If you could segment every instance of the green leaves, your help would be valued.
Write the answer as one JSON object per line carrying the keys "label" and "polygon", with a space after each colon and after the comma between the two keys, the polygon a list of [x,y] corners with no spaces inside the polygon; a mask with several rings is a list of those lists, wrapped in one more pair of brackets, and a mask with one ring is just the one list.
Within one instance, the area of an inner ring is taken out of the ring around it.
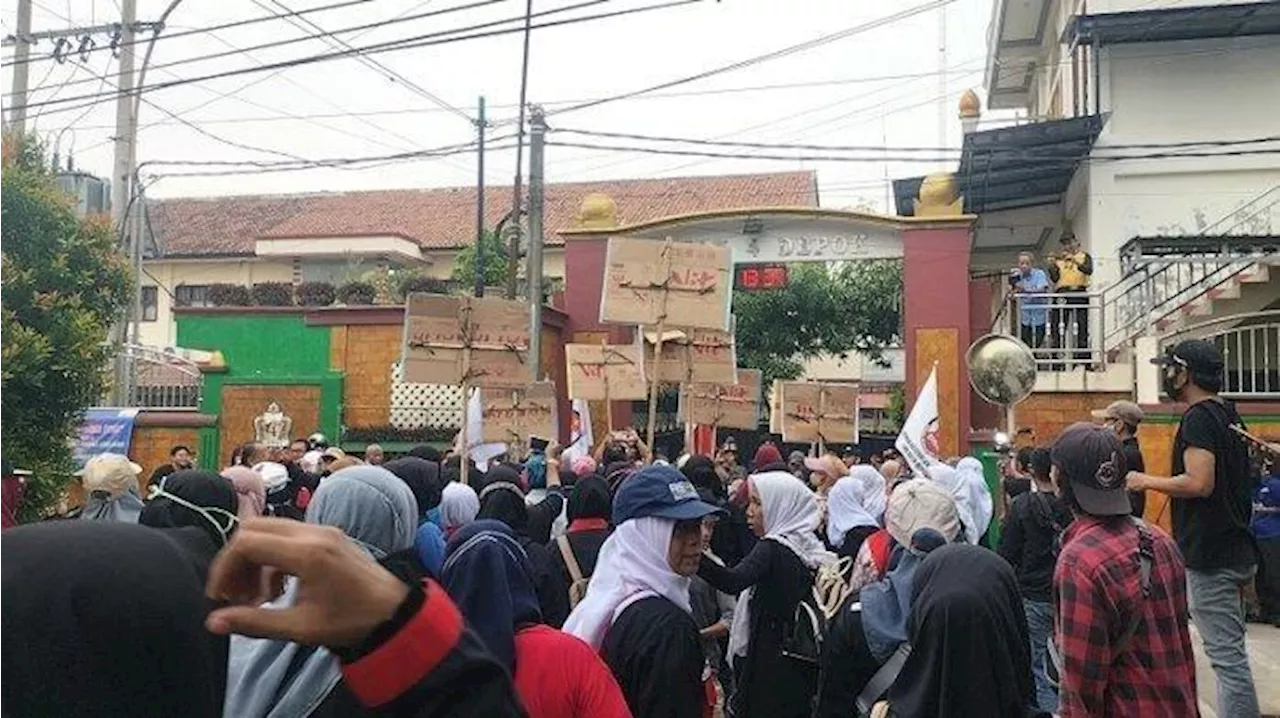
{"label": "green leaves", "polygon": [[[486,231],[479,247],[483,258],[485,286],[499,286],[505,284],[507,272],[507,259],[506,248],[502,240],[496,232]],[[473,285],[476,272],[476,244],[462,248],[456,255],[452,279],[463,283],[468,287]]]}
{"label": "green leaves", "polygon": [[733,296],[738,360],[741,367],[762,369],[766,387],[775,379],[795,379],[801,375],[804,361],[825,354],[842,356],[852,351],[860,351],[877,358],[882,349],[898,340],[902,284],[901,262],[894,260],[872,260],[863,262],[830,264],[807,263],[790,266],[790,285],[783,289],[753,292],[737,291]]}
{"label": "green leaves", "polygon": [[123,311],[132,295],[133,279],[108,222],[96,218],[82,221],[75,216],[70,199],[61,192],[33,140],[9,135],[4,141],[0,233],[3,273],[0,319],[2,339],[0,401],[5,419],[0,426],[0,440],[6,460],[36,473],[29,479],[22,513],[27,519],[41,516],[59,500],[72,472],[69,440],[75,435],[84,410],[98,401],[104,384],[103,370],[110,353],[104,345],[109,327]]}

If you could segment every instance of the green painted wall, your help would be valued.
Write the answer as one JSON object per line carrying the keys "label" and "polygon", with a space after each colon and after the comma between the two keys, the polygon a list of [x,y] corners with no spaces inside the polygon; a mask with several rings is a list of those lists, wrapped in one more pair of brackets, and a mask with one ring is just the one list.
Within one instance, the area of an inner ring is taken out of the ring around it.
{"label": "green painted wall", "polygon": [[[343,374],[329,369],[331,332],[328,326],[308,326],[301,312],[273,314],[212,314],[184,313],[177,316],[177,345],[186,348],[221,351],[226,362],[226,372],[206,372],[200,410],[209,414],[220,415],[222,390],[225,385],[314,385],[320,387],[319,430],[333,438],[340,436],[343,395]],[[227,459],[216,455],[220,437],[216,428],[210,428],[202,437],[201,458],[211,462],[222,462]]]}
{"label": "green painted wall", "polygon": [[259,377],[320,377],[329,373],[330,329],[326,326],[306,326],[302,313],[262,315],[216,315],[182,314],[177,317],[177,345],[188,348],[222,351],[228,367],[228,374],[238,378]]}

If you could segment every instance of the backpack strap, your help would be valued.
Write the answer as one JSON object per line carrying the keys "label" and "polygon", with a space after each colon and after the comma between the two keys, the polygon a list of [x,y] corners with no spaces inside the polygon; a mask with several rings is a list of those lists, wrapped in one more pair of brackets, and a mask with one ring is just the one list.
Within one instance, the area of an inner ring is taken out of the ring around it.
{"label": "backpack strap", "polygon": [[[1139,534],[1139,561],[1142,602],[1149,598],[1151,586],[1151,576],[1154,559],[1154,541],[1149,529],[1143,522],[1135,517],[1130,517]],[[1127,651],[1143,619],[1143,605],[1140,604],[1131,620],[1117,642],[1115,648],[1115,655],[1121,655]]]}
{"label": "backpack strap", "polygon": [[889,658],[876,672],[863,688],[856,700],[856,707],[859,715],[869,715],[875,705],[887,692],[896,680],[911,652],[911,647],[909,643],[903,642]]}
{"label": "backpack strap", "polygon": [[583,574],[566,535],[559,535],[555,540],[567,568],[574,583],[583,580]]}

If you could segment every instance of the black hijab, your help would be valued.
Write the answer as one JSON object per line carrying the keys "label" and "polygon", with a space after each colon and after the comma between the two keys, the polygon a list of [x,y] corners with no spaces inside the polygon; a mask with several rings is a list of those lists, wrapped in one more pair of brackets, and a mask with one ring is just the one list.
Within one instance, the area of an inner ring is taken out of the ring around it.
{"label": "black hijab", "polygon": [[442,479],[439,464],[416,456],[411,455],[386,462],[382,467],[401,479],[411,490],[417,503],[419,517],[425,516],[429,511],[440,505],[444,483]]}
{"label": "black hijab", "polygon": [[541,609],[534,585],[534,569],[511,529],[503,522],[491,520],[477,520],[459,530],[448,542],[441,582],[466,619],[467,625],[477,633],[493,655],[501,661],[514,676],[515,670],[515,633],[521,626],[541,622]]}
{"label": "black hijab", "polygon": [[520,488],[521,484],[519,473],[513,468],[504,464],[492,468],[476,481],[476,489],[480,497],[480,507],[477,518],[498,520],[509,526],[516,535],[522,537],[528,536],[528,527],[529,519],[526,501]]}
{"label": "black hijab", "polygon": [[568,501],[567,516],[570,521],[585,518],[597,518],[610,520],[612,515],[612,498],[607,483],[596,475],[592,474],[579,480],[575,485]]}
{"label": "black hijab", "polygon": [[408,456],[419,458],[439,464],[442,458],[441,452],[434,447],[426,444],[418,444],[409,449]]}
{"label": "black hijab", "polygon": [[226,637],[212,637],[203,626],[209,607],[204,595],[204,580],[169,533],[129,524],[63,520],[6,530],[2,544],[3,654],[2,698],[5,715],[78,717],[185,716],[212,718],[221,716],[226,673]]}
{"label": "black hijab", "polygon": [[932,551],[921,563],[914,580],[908,631],[913,650],[888,695],[894,715],[954,718],[977,716],[996,718],[1023,718],[1030,714],[1034,696],[1026,621],[1013,570],[1000,556],[990,550],[966,544],[950,544]]}
{"label": "black hijab", "polygon": [[705,500],[711,497],[718,501],[723,501],[727,499],[727,493],[711,459],[703,455],[692,455],[680,470],[698,491],[701,497]]}
{"label": "black hijab", "polygon": [[[228,479],[209,471],[189,469],[176,472],[166,477],[160,485],[162,493],[147,501],[139,517],[139,524],[156,528],[197,527],[206,532],[218,547],[224,546],[237,524],[238,499],[234,486]],[[205,510],[199,511],[186,504]]]}

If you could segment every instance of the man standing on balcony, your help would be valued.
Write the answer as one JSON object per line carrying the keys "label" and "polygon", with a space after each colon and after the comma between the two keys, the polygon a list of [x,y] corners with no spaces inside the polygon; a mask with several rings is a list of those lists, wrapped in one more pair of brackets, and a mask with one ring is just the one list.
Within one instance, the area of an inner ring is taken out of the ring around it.
{"label": "man standing on balcony", "polygon": [[1161,367],[1163,389],[1172,400],[1187,405],[1174,439],[1171,479],[1131,471],[1126,478],[1129,491],[1153,490],[1171,497],[1173,533],[1187,566],[1190,609],[1216,676],[1218,687],[1218,715],[1227,718],[1258,718],[1259,706],[1245,643],[1245,613],[1240,589],[1253,578],[1257,560],[1255,541],[1249,527],[1253,486],[1248,448],[1230,426],[1244,425],[1235,407],[1218,396],[1224,384],[1224,357],[1214,344],[1203,340],[1185,340],[1152,361]]}
{"label": "man standing on balcony", "polygon": [[1010,282],[1016,298],[1015,305],[1018,312],[1020,327],[1020,339],[1034,351],[1044,346],[1048,316],[1049,293],[1052,285],[1045,271],[1033,265],[1035,256],[1029,252],[1023,252],[1018,255],[1018,267],[1010,274]]}
{"label": "man standing on balcony", "polygon": [[1057,347],[1063,350],[1063,356],[1070,359],[1071,344],[1075,346],[1074,359],[1078,362],[1088,362],[1090,358],[1089,346],[1089,306],[1088,291],[1093,268],[1092,256],[1082,250],[1079,240],[1069,231],[1061,237],[1062,251],[1053,257],[1049,267],[1049,275],[1055,284],[1056,293],[1065,294],[1061,302],[1063,308],[1057,312],[1051,329]]}

